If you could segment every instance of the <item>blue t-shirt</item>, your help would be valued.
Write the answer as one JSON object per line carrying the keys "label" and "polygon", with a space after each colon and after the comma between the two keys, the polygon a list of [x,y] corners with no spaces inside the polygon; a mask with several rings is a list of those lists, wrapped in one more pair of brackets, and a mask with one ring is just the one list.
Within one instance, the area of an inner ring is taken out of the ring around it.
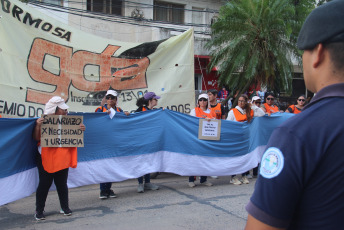
{"label": "blue t-shirt", "polygon": [[[274,131],[268,143],[267,148],[262,158],[258,179],[256,183],[255,190],[246,209],[250,215],[264,223],[274,227],[292,229],[343,229],[344,215],[344,123],[343,119],[344,113],[344,84],[337,84],[328,87],[316,97],[312,101],[302,112],[289,119]],[[334,96],[332,91],[337,92]]]}

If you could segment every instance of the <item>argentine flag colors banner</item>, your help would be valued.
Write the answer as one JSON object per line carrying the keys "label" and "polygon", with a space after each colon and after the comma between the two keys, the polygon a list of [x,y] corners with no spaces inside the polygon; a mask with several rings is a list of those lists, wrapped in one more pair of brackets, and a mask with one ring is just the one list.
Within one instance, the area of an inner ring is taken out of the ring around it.
{"label": "argentine flag colors banner", "polygon": [[[138,177],[148,173],[157,172],[169,172],[184,176],[227,176],[245,172],[257,166],[260,160],[273,129],[290,117],[295,115],[278,113],[268,116],[255,118],[249,123],[244,123],[222,120],[221,125],[221,137],[219,141],[202,140],[198,139],[199,118],[166,109],[164,110],[159,109],[131,114],[127,117],[122,113],[116,113],[112,120],[106,113],[78,113],[72,115],[83,115],[86,128],[84,135],[84,148],[78,148],[78,164],[77,168],[69,170],[68,188],[104,182],[117,182]],[[32,132],[37,118],[0,118],[0,206],[30,195],[36,190],[38,183],[38,171],[35,165],[35,156],[37,152],[37,144],[32,138]]]}
{"label": "argentine flag colors banner", "polygon": [[53,96],[62,96],[70,107],[70,111],[85,112],[93,112],[100,104],[108,89],[116,89],[119,93],[118,104],[123,110],[131,112],[136,109],[136,100],[146,92],[153,91],[160,97],[159,106],[184,113],[189,113],[195,104],[194,79],[194,43],[192,30],[187,31],[180,35],[164,40],[142,43],[131,43],[112,40],[99,37],[81,31],[67,25],[44,14],[29,4],[23,3],[17,0],[0,0],[0,115],[7,118],[24,117],[38,117],[43,113],[44,105]]}

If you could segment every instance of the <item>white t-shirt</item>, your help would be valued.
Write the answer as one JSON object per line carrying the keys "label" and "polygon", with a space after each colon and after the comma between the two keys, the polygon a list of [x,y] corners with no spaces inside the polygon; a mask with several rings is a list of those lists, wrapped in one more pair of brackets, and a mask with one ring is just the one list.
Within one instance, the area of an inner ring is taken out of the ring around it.
{"label": "white t-shirt", "polygon": [[259,107],[255,105],[252,105],[251,108],[254,112],[254,117],[260,117],[265,115],[265,112]]}

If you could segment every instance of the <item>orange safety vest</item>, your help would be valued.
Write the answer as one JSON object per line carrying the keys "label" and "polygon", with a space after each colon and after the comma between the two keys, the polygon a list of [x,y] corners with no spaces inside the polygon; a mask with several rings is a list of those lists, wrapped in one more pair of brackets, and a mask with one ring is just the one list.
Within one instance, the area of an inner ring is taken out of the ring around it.
{"label": "orange safety vest", "polygon": [[288,107],[289,109],[290,107],[293,112],[292,113],[296,114],[301,113],[301,110],[294,105],[292,105]]}
{"label": "orange safety vest", "polygon": [[0,114],[0,119],[2,117]]}
{"label": "orange safety vest", "polygon": [[266,103],[264,103],[265,108],[267,113],[270,113],[268,114],[279,112],[279,108],[276,106],[270,106]]}
{"label": "orange safety vest", "polygon": [[142,110],[143,111],[147,111],[147,110],[143,105]]}
{"label": "orange safety vest", "polygon": [[[105,108],[107,107],[102,106],[98,107],[95,111],[96,113],[98,109],[100,109],[102,113],[103,112],[105,112],[109,109]],[[120,112],[121,112],[120,109],[120,107],[114,107],[116,108],[115,111]]]}
{"label": "orange safety vest", "polygon": [[196,107],[195,110],[196,117],[203,118],[208,118],[213,119],[211,118],[216,118],[216,115],[214,111],[212,110],[210,110],[210,113],[205,113],[200,107]]}
{"label": "orange safety vest", "polygon": [[49,173],[54,173],[61,170],[71,167],[72,168],[76,168],[77,166],[77,147],[42,147],[41,151],[42,163],[44,170],[48,172]]}
{"label": "orange safety vest", "polygon": [[216,103],[218,104],[214,107],[211,107],[210,110],[214,111],[216,115],[216,119],[221,119],[222,117],[221,109],[221,105],[220,103]]}
{"label": "orange safety vest", "polygon": [[[242,114],[238,109],[234,108],[233,111],[236,121],[241,122],[247,121],[247,116],[246,114]],[[254,115],[254,113],[252,109],[250,113],[251,115],[252,118]]]}

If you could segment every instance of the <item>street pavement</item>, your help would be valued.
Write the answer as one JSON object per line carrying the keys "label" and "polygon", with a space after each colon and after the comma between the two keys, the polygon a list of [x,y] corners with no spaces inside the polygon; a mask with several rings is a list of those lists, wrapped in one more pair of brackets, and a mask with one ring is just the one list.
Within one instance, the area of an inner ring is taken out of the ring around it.
{"label": "street pavement", "polygon": [[35,200],[35,193],[28,197],[6,205],[0,206],[0,229],[42,229],[46,230],[61,229],[85,230],[92,229],[147,230],[180,230],[184,229],[197,230],[219,229],[234,230],[244,229],[247,216],[245,208],[253,191],[256,179],[250,179],[250,184],[241,186],[229,184],[230,177],[226,176],[215,179],[208,177],[208,181],[215,185],[211,187],[200,186],[198,177],[196,182],[197,186],[193,188],[188,188],[188,178],[168,173],[163,173],[150,181],[160,186],[158,191],[146,191],[142,194],[137,193],[137,180],[133,179],[117,183],[113,183],[112,187],[118,197],[103,200],[99,200],[99,185],[92,185],[69,189],[70,208],[74,211],[72,216],[65,216],[59,213],[59,203],[56,191],[49,192],[45,210],[46,220],[38,221],[34,220]]}

